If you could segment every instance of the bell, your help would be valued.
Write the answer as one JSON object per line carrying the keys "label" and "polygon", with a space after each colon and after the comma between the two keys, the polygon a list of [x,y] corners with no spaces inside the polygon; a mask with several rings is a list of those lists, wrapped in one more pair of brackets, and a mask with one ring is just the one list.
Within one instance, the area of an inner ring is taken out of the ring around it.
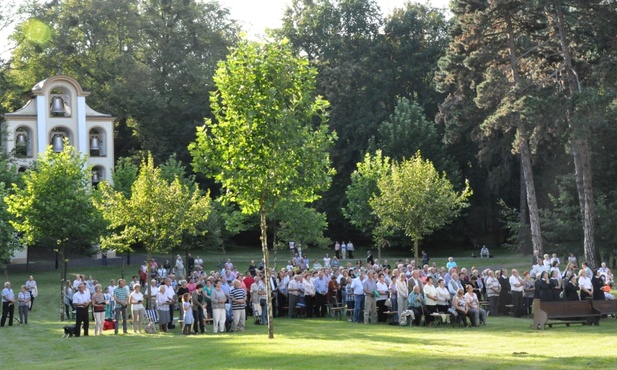
{"label": "bell", "polygon": [[27,138],[26,134],[22,133],[19,133],[16,138],[16,146],[18,146],[22,147],[27,145]]}
{"label": "bell", "polygon": [[100,141],[98,137],[97,136],[93,136],[91,137],[90,146],[90,150],[100,150]]}
{"label": "bell", "polygon": [[100,182],[99,172],[97,171],[93,171],[92,174],[92,183],[96,183]]}
{"label": "bell", "polygon": [[58,96],[54,96],[52,99],[51,109],[51,113],[56,116],[64,116],[65,114],[64,102],[62,98]]}
{"label": "bell", "polygon": [[57,134],[53,136],[52,141],[52,148],[53,152],[58,153],[62,152],[64,148],[63,141],[63,135],[59,134]]}

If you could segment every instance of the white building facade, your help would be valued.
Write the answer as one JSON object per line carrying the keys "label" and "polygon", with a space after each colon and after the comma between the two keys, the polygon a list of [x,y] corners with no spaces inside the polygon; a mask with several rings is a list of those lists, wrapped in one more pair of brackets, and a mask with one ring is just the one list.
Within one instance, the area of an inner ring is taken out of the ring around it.
{"label": "white building facade", "polygon": [[86,98],[91,92],[84,91],[79,83],[72,77],[60,74],[39,82],[25,94],[28,100],[25,106],[14,112],[5,114],[2,126],[4,132],[2,146],[3,153],[14,158],[21,171],[26,168],[52,145],[54,151],[62,151],[64,138],[80,152],[88,156],[87,164],[92,166],[92,184],[104,181],[112,182],[111,173],[114,165],[113,116],[95,111],[86,104]]}

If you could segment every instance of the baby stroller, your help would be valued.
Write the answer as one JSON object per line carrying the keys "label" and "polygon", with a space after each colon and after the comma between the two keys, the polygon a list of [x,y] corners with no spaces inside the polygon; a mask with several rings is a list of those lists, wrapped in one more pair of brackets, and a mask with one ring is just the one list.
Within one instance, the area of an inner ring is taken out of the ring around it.
{"label": "baby stroller", "polygon": [[147,324],[145,328],[145,332],[148,334],[154,334],[157,332],[156,325],[157,324],[159,320],[157,310],[153,309],[149,310],[146,310],[146,314]]}

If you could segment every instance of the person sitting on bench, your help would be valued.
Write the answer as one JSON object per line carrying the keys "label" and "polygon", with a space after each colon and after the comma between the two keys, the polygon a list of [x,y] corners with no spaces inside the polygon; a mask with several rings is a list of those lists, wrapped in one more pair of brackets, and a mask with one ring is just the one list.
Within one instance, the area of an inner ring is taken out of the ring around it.
{"label": "person sitting on bench", "polygon": [[486,245],[483,245],[480,252],[480,257],[483,258],[489,258],[490,254],[488,248],[487,249]]}

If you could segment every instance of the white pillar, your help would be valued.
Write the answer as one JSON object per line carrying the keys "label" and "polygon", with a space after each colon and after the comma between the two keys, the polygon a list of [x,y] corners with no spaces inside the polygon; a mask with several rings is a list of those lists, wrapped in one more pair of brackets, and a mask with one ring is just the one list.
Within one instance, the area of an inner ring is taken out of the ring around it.
{"label": "white pillar", "polygon": [[32,153],[36,159],[37,154],[45,153],[46,149],[49,144],[48,139],[48,131],[46,123],[49,112],[46,96],[36,96],[37,128],[37,145],[36,149],[37,153]]}
{"label": "white pillar", "polygon": [[77,143],[73,145],[76,147],[78,151],[84,154],[89,155],[90,153],[88,149],[89,145],[88,140],[88,134],[86,124],[86,104],[84,96],[77,96],[77,136]]}

